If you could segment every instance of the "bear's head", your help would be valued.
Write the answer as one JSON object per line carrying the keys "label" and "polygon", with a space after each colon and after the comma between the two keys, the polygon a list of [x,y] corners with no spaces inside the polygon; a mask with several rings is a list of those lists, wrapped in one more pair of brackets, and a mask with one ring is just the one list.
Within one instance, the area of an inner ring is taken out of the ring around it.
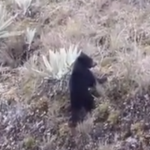
{"label": "bear's head", "polygon": [[95,67],[97,64],[98,63],[94,62],[92,58],[85,54],[86,53],[81,52],[77,59],[77,61],[85,67],[90,69],[91,68]]}

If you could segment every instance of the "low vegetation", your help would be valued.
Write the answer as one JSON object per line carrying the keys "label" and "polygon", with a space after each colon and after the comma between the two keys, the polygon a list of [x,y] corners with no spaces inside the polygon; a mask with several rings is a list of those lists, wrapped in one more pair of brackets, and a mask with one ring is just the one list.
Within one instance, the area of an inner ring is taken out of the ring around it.
{"label": "low vegetation", "polygon": [[[6,1],[0,0],[0,98],[0,149],[5,150],[24,150],[28,149],[33,150],[46,150],[57,149],[64,150],[69,149],[74,150],[78,149],[95,150],[118,150],[122,149],[131,150],[147,150],[150,146],[150,123],[150,93],[149,95],[150,86],[150,18],[149,14],[150,2],[145,0],[141,1],[137,0],[89,0],[91,1],[77,0],[73,1],[65,0],[61,1],[57,0],[8,0]],[[99,76],[104,75],[108,75],[108,82],[100,88],[101,92],[101,96],[95,99],[97,108],[91,113],[87,115],[83,123],[79,124],[73,133],[68,125],[69,114],[68,81],[72,65],[75,59],[82,50],[94,58],[98,64],[92,71]]]}

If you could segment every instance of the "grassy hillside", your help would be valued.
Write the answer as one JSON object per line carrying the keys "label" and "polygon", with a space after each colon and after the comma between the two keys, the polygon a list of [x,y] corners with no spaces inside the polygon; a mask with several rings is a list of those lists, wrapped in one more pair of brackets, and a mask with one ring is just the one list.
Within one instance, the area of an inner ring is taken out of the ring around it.
{"label": "grassy hillside", "polygon": [[[61,1],[57,0],[26,0],[24,4],[17,0],[8,0],[6,1],[0,0],[0,36],[0,112],[0,150],[64,150],[68,149],[73,150],[131,150],[148,150],[150,146],[150,96],[149,92],[150,88],[150,3],[148,0],[87,0],[73,0],[75,1],[65,0]],[[63,78],[63,85],[59,82],[48,81],[49,72],[44,64],[43,56],[47,57],[49,50],[60,51],[61,48],[68,49],[73,49],[77,48],[84,51],[96,60],[99,65],[92,70],[98,75],[108,74],[108,82],[101,87],[101,97],[96,100],[97,108],[93,111],[92,115],[88,115],[83,123],[78,125],[76,132],[72,135],[71,131],[68,125],[69,112],[68,111],[69,103],[67,87],[67,81],[68,77]]]}

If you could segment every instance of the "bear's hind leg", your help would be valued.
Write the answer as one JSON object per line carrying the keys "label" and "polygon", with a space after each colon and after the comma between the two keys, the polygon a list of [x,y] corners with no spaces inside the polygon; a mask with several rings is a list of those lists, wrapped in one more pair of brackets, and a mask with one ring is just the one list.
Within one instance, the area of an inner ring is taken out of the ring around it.
{"label": "bear's hind leg", "polygon": [[89,97],[85,100],[84,107],[84,108],[86,111],[87,112],[91,113],[91,111],[95,108],[95,104],[94,99],[92,96],[92,95],[89,94]]}

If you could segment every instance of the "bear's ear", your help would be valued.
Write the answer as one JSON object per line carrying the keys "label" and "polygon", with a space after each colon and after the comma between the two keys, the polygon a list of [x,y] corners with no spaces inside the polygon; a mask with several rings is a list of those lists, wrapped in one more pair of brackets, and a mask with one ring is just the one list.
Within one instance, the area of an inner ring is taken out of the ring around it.
{"label": "bear's ear", "polygon": [[87,55],[83,52],[81,52],[79,56],[80,57],[84,58],[89,56]]}

